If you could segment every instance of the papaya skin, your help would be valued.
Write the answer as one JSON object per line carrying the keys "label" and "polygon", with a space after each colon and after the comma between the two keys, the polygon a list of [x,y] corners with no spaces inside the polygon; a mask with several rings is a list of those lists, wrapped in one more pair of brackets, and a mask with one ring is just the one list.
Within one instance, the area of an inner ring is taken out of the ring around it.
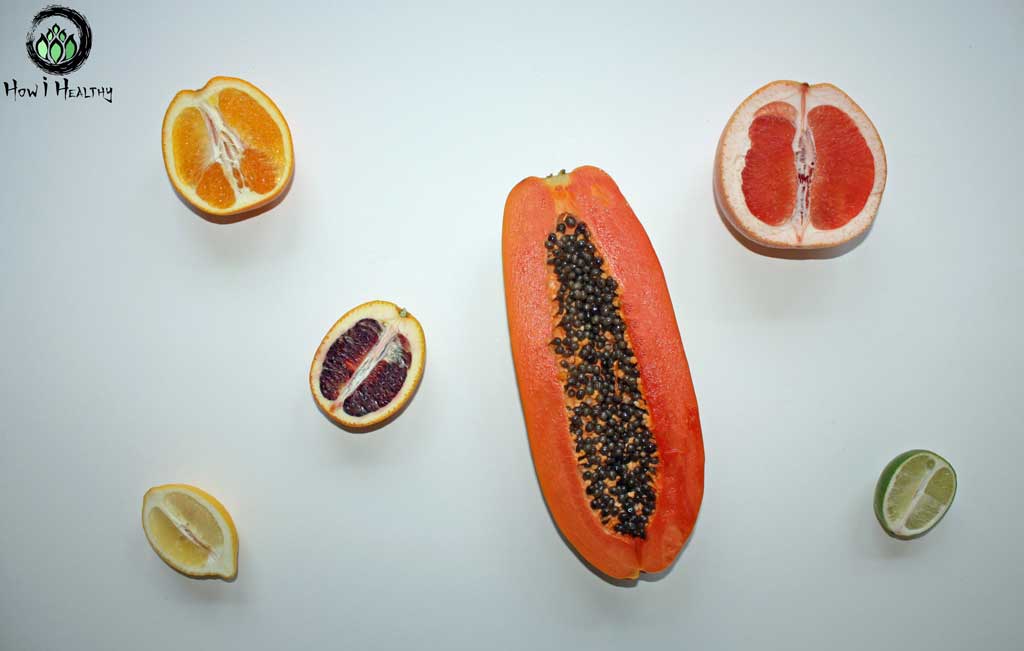
{"label": "papaya skin", "polygon": [[[586,166],[546,178],[528,177],[513,188],[505,204],[502,238],[503,271],[513,360],[536,474],[551,515],[567,540],[587,562],[607,576],[618,579],[636,579],[641,572],[656,573],[671,566],[693,529],[703,496],[704,455],[697,403],[683,346],[660,263],[643,228],[612,178],[596,167]],[[612,532],[604,527],[589,505],[573,448],[563,386],[563,371],[549,345],[553,330],[554,280],[543,243],[561,214],[568,211],[586,224],[620,290],[621,309],[640,372],[641,383],[661,461],[654,484],[658,500],[644,540]]]}

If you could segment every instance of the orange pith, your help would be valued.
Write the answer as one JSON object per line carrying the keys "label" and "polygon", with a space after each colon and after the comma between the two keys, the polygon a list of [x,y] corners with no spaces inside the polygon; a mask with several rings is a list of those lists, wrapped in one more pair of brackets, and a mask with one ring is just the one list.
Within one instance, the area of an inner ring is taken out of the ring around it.
{"label": "orange pith", "polygon": [[174,99],[166,112],[163,134],[165,164],[171,181],[182,197],[201,211],[217,215],[230,215],[255,208],[272,200],[283,190],[293,170],[293,157],[290,133],[286,122],[274,103],[256,87],[240,79],[215,77],[198,91],[181,91]]}

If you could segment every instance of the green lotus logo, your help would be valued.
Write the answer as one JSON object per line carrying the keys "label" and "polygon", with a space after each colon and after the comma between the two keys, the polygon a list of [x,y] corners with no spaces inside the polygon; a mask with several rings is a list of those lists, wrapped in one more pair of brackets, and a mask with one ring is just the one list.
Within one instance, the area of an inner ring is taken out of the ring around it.
{"label": "green lotus logo", "polygon": [[40,36],[34,45],[37,56],[45,62],[52,64],[59,64],[72,59],[79,50],[74,35],[69,35],[55,23],[45,34]]}
{"label": "green lotus logo", "polygon": [[87,59],[92,43],[92,34],[90,26],[82,14],[72,9],[56,5],[50,5],[34,16],[27,35],[26,46],[29,57],[36,66],[48,73],[56,75],[66,75],[78,69]]}

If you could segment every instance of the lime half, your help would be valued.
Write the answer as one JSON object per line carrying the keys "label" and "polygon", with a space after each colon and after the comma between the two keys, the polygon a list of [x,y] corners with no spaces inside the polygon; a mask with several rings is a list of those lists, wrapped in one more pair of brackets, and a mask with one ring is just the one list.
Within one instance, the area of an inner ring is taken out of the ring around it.
{"label": "lime half", "polygon": [[956,492],[956,474],[951,465],[941,456],[926,450],[910,450],[894,458],[883,470],[877,484],[874,499],[874,510],[881,526],[890,536],[904,540],[909,540],[922,536],[934,527],[943,517],[953,500]]}

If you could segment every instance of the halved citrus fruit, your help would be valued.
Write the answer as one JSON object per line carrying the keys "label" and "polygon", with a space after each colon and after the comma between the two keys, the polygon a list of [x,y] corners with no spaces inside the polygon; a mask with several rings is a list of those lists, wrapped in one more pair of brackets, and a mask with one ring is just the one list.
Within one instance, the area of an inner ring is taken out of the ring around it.
{"label": "halved citrus fruit", "polygon": [[957,485],[957,476],[951,465],[944,458],[933,452],[918,449],[905,452],[894,458],[883,470],[876,485],[874,501],[874,510],[879,523],[890,536],[904,540],[910,540],[921,536],[929,531],[942,519],[955,497]]}
{"label": "halved citrus fruit", "polygon": [[737,108],[721,135],[715,160],[714,183],[715,198],[727,219],[739,232],[756,243],[770,247],[807,249],[837,246],[864,233],[875,218],[886,182],[886,159],[881,139],[867,115],[851,98],[833,84],[810,84],[777,80],[756,91]]}
{"label": "halved citrus fruit", "polygon": [[410,399],[422,376],[426,350],[424,333],[420,324],[407,310],[387,301],[370,301],[350,310],[336,322],[324,337],[314,356],[310,373],[310,386],[317,404],[329,418],[346,427],[363,428],[380,423],[398,412]]}
{"label": "halved citrus fruit", "polygon": [[237,575],[238,534],[230,514],[217,499],[198,488],[183,484],[168,484],[151,488],[143,497],[142,522],[147,539],[156,553],[172,568],[190,577],[218,577],[229,580]]}
{"label": "halved citrus fruit", "polygon": [[228,77],[213,77],[202,89],[181,91],[176,94],[165,113],[162,131],[162,144],[165,166],[171,182],[182,197],[198,210],[212,215],[227,216],[255,209],[275,199],[285,188],[294,170],[293,149],[289,127],[274,102],[258,88],[244,80]]}

